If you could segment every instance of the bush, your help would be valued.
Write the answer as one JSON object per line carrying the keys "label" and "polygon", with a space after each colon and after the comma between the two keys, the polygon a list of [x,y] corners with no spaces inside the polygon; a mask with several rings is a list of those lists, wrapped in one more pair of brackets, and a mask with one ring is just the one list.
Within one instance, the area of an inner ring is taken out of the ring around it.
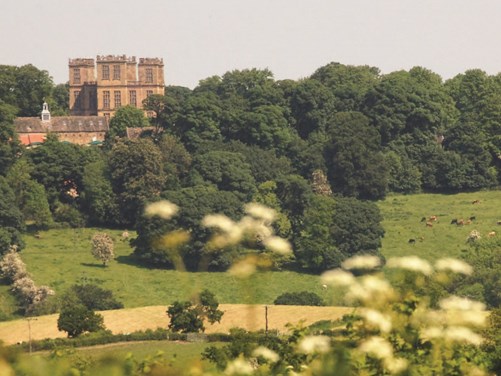
{"label": "bush", "polygon": [[84,304],[88,309],[95,310],[107,310],[120,309],[124,307],[122,303],[115,299],[111,290],[107,290],[93,284],[87,284],[83,285],[72,285],[69,290],[73,291],[83,305]]}
{"label": "bush", "polygon": [[324,306],[326,305],[322,298],[316,294],[311,292],[305,291],[300,292],[284,293],[277,297],[274,302],[275,305],[293,305],[316,306]]}

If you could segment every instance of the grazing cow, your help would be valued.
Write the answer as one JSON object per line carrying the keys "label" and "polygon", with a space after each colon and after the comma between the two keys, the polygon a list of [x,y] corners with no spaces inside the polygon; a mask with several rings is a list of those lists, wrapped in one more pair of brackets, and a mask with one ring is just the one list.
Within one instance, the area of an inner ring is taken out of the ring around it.
{"label": "grazing cow", "polygon": [[472,201],[472,204],[479,204],[480,202],[481,201],[477,199],[477,200]]}
{"label": "grazing cow", "polygon": [[456,218],[452,219],[450,224],[453,225],[451,224],[456,224],[457,226],[458,222],[458,220],[459,219]]}
{"label": "grazing cow", "polygon": [[492,237],[496,236],[496,232],[494,231],[492,231],[488,233],[488,237]]}
{"label": "grazing cow", "polygon": [[462,219],[458,219],[456,224],[459,226],[463,226],[464,224],[464,220]]}
{"label": "grazing cow", "polygon": [[501,225],[501,220],[498,220],[497,223],[497,225]]}
{"label": "grazing cow", "polygon": [[431,227],[429,228],[433,227],[433,223],[428,221],[427,223],[426,221],[426,227]]}
{"label": "grazing cow", "polygon": [[433,215],[429,217],[429,221],[432,222],[438,221],[436,220],[438,219],[437,216]]}
{"label": "grazing cow", "polygon": [[465,225],[470,225],[472,222],[473,221],[469,219],[465,221]]}
{"label": "grazing cow", "polygon": [[472,216],[468,219],[470,220],[472,220],[470,221],[476,220],[476,216]]}
{"label": "grazing cow", "polygon": [[34,236],[36,239],[41,239],[41,235],[39,233],[35,233]]}
{"label": "grazing cow", "polygon": [[421,222],[425,222],[426,221],[426,217],[422,217],[421,220]]}
{"label": "grazing cow", "polygon": [[416,242],[416,240],[411,238],[411,239],[408,240],[408,243],[411,244],[415,244]]}
{"label": "grazing cow", "polygon": [[122,233],[121,238],[121,240],[124,241],[128,240],[129,236],[129,234],[127,230],[126,230]]}

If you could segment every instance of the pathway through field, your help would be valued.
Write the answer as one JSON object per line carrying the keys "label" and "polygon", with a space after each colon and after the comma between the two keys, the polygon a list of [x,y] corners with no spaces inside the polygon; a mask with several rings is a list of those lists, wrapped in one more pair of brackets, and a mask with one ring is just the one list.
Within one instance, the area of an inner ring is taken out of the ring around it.
{"label": "pathway through field", "polygon": [[[106,328],[115,333],[128,333],[140,330],[153,329],[160,327],[166,328],[169,322],[166,312],[166,306],[143,307],[99,312],[103,315]],[[333,320],[341,318],[345,314],[350,313],[354,308],[340,307],[279,306],[268,305],[268,328],[285,332],[287,323],[297,323],[303,319],[305,324],[310,324],[322,320]],[[14,344],[22,341],[26,343],[29,339],[29,326],[31,326],[31,338],[35,340],[49,338],[65,337],[66,333],[58,331],[57,324],[58,314],[32,318],[29,322],[25,319],[4,322],[0,322],[0,339],[6,344]],[[220,324],[207,325],[206,333],[221,332],[225,333],[235,326],[249,330],[265,329],[265,305],[221,304],[219,308],[225,312]]]}

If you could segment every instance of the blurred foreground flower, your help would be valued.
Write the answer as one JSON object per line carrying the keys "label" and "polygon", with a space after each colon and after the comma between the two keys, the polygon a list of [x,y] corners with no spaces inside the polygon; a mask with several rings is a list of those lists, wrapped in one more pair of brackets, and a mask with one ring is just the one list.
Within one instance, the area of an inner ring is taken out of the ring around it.
{"label": "blurred foreground flower", "polygon": [[300,341],[298,345],[298,350],[303,353],[309,354],[320,353],[327,353],[330,349],[330,338],[326,336],[307,336]]}
{"label": "blurred foreground flower", "polygon": [[407,256],[405,257],[397,257],[389,259],[386,265],[391,268],[399,268],[416,272],[419,272],[425,275],[432,275],[433,269],[430,263],[416,256]]}
{"label": "blurred foreground flower", "polygon": [[463,261],[451,258],[443,258],[438,260],[435,264],[436,269],[440,271],[449,271],[461,274],[470,275],[473,273],[473,269],[470,265]]}
{"label": "blurred foreground flower", "polygon": [[150,217],[157,216],[163,219],[167,220],[173,217],[178,211],[178,206],[166,200],[162,200],[152,203],[148,204],[145,208],[144,213],[146,217]]}
{"label": "blurred foreground flower", "polygon": [[321,280],[323,284],[334,286],[348,286],[356,282],[354,275],[350,273],[340,269],[335,269],[328,271],[324,272],[321,276]]}
{"label": "blurred foreground flower", "polygon": [[376,268],[381,265],[381,261],[379,257],[371,255],[357,255],[359,256],[354,256],[344,261],[341,265],[344,269],[352,270],[353,269],[360,269],[371,270]]}
{"label": "blurred foreground flower", "polygon": [[274,363],[278,361],[280,359],[278,354],[275,352],[263,346],[259,346],[252,352],[253,356],[258,357],[262,357],[268,361]]}

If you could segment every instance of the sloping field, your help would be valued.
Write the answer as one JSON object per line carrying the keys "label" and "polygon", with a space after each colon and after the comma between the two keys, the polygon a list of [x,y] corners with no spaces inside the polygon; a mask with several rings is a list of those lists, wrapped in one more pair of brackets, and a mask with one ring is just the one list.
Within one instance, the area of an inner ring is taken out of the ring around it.
{"label": "sloping field", "polygon": [[[103,315],[106,328],[115,333],[128,333],[139,330],[154,329],[161,327],[166,328],[169,322],[166,312],[166,306],[151,306],[145,307],[99,312]],[[268,328],[285,332],[287,323],[298,323],[303,320],[306,325],[322,320],[335,320],[352,311],[354,308],[339,307],[276,306],[269,305],[268,310]],[[0,340],[7,344],[14,344],[22,341],[26,343],[29,339],[29,325],[31,329],[31,338],[35,340],[49,338],[65,337],[66,333],[58,331],[57,326],[58,314],[32,318],[29,322],[25,319],[4,322],[0,322]],[[238,327],[250,330],[265,329],[265,305],[258,305],[223,304],[219,306],[224,313],[221,323],[213,325],[207,325],[206,333],[221,332],[229,332],[230,328]]]}

